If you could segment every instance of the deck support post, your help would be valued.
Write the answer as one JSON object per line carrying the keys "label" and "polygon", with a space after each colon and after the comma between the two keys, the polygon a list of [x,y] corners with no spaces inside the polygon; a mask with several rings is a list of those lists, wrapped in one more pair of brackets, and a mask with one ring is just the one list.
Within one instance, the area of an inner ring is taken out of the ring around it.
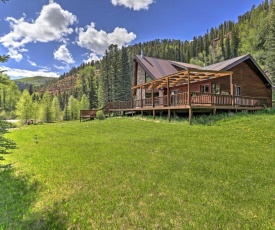
{"label": "deck support post", "polygon": [[214,108],[213,111],[213,115],[216,115],[216,108]]}
{"label": "deck support post", "polygon": [[155,119],[155,110],[153,108],[153,119]]}
{"label": "deck support post", "polygon": [[193,113],[191,105],[189,108],[189,125],[192,125],[192,121]]}
{"label": "deck support post", "polygon": [[143,110],[141,110],[141,117],[143,117]]}
{"label": "deck support post", "polygon": [[171,111],[172,110],[168,109],[168,120],[170,123],[171,119]]}

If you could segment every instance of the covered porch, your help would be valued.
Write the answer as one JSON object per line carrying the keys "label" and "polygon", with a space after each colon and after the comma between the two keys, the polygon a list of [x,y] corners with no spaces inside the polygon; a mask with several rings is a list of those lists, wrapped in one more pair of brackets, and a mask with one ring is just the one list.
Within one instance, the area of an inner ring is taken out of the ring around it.
{"label": "covered porch", "polygon": [[[151,111],[155,118],[155,112],[160,110],[167,111],[169,121],[170,119],[171,111],[176,111],[183,110],[188,111],[190,124],[191,123],[193,111],[200,110],[213,110],[214,114],[218,109],[225,110],[256,110],[263,109],[267,102],[267,98],[259,98],[236,95],[234,95],[233,75],[233,71],[216,71],[192,69],[188,69],[162,78],[132,87],[132,91],[133,99],[129,101],[117,102],[111,102],[109,105],[109,110],[114,112],[119,111],[125,112],[144,111]],[[222,78],[228,81],[225,94],[221,94],[221,92],[212,93],[212,86],[211,82],[215,79],[216,83]],[[192,86],[196,84],[199,85],[206,82],[210,82],[210,86],[208,86],[208,92],[192,91]]]}

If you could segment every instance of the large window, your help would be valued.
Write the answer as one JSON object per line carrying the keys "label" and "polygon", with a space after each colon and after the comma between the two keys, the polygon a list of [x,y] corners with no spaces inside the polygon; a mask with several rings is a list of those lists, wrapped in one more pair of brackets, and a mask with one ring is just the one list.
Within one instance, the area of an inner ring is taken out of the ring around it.
{"label": "large window", "polygon": [[212,93],[215,94],[220,94],[220,84],[212,84]]}
{"label": "large window", "polygon": [[203,93],[209,93],[209,85],[208,84],[206,85],[201,85],[200,88],[200,92]]}

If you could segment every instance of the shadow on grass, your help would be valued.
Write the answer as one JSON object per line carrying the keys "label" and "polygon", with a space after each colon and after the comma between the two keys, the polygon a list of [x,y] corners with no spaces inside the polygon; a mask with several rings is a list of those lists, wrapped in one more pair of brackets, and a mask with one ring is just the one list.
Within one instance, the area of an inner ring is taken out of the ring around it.
{"label": "shadow on grass", "polygon": [[3,155],[7,154],[11,154],[10,150],[16,148],[16,144],[11,140],[10,140],[2,136],[7,132],[8,123],[0,121],[0,229],[63,229],[67,229],[66,226],[65,217],[60,210],[60,204],[56,203],[51,207],[45,208],[42,211],[36,212],[34,207],[42,187],[37,181],[33,181],[29,178],[25,176],[17,175],[15,170],[10,163],[5,165],[1,163],[5,160]]}
{"label": "shadow on grass", "polygon": [[10,168],[0,169],[0,198],[1,196],[0,205],[0,229],[66,229],[65,217],[60,210],[60,206],[57,202],[50,208],[44,209],[43,211],[37,212],[33,211],[33,209],[36,199],[39,195],[39,190],[41,187],[38,182],[32,182],[31,184],[29,178],[20,176],[16,176],[14,169]]}

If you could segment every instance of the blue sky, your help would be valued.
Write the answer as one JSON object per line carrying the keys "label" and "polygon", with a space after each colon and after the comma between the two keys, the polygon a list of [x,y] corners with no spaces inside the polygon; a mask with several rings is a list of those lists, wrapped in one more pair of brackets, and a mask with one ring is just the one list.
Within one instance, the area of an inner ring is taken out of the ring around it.
{"label": "blue sky", "polygon": [[77,0],[9,0],[6,4],[0,2],[0,54],[8,54],[12,57],[8,62],[0,64],[0,70],[6,70],[6,74],[12,78],[29,77],[40,75],[45,76],[57,77],[61,74],[70,70],[73,66],[77,66],[86,61],[100,59],[108,46],[113,43],[119,46],[166,38],[171,39],[192,40],[193,36],[204,35],[209,28],[217,26],[225,20],[237,21],[237,17],[251,9],[253,4],[258,5],[263,0],[231,0],[227,1],[221,0]]}

